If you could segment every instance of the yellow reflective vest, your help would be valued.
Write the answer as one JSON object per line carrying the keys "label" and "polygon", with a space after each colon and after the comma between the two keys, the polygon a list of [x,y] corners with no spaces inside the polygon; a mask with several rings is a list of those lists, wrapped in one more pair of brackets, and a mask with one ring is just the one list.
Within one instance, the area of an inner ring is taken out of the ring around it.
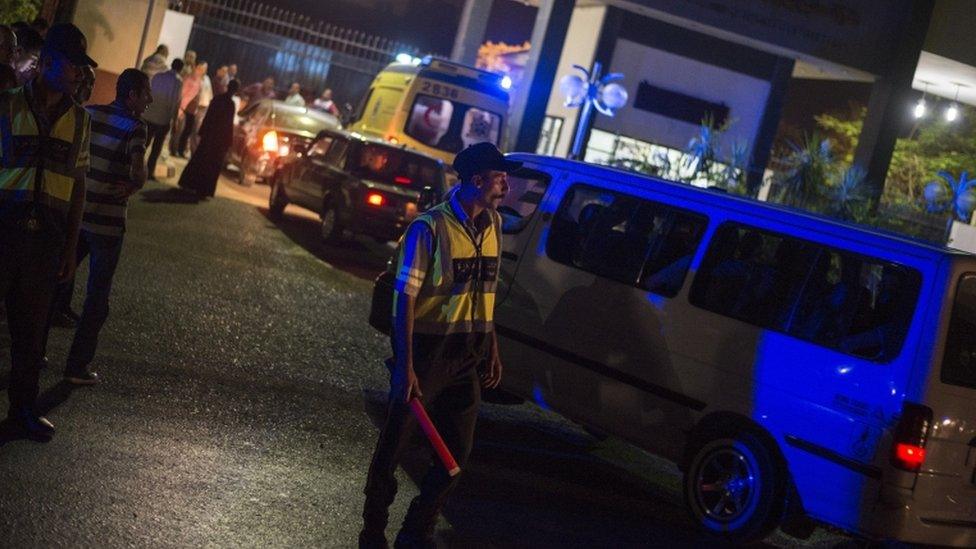
{"label": "yellow reflective vest", "polygon": [[436,242],[426,276],[415,301],[414,333],[438,336],[469,333],[490,333],[493,329],[493,314],[498,276],[500,246],[500,217],[497,212],[488,210],[491,223],[478,235],[470,234],[453,211],[449,201],[445,201],[419,216],[415,222],[425,222],[431,227]]}
{"label": "yellow reflective vest", "polygon": [[73,103],[52,123],[45,136],[28,102],[27,86],[0,91],[0,174],[0,201],[33,203],[38,189],[40,193],[36,198],[36,203],[65,215],[68,211],[76,178],[84,176],[89,164],[89,115],[83,108]]}

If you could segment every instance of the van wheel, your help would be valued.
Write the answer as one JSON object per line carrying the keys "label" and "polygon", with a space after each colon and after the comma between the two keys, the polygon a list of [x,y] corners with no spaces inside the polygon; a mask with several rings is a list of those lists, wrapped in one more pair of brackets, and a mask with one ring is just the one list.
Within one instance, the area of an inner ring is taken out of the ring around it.
{"label": "van wheel", "polygon": [[288,203],[288,200],[284,192],[281,188],[281,183],[277,181],[277,176],[272,180],[269,198],[269,217],[273,220],[280,220],[283,216],[284,210]]}
{"label": "van wheel", "polygon": [[710,439],[697,450],[684,474],[683,485],[685,501],[695,521],[705,530],[738,543],[748,543],[762,540],[774,530],[782,519],[786,501],[786,485],[785,476],[772,451],[755,435],[743,431],[731,436]]}
{"label": "van wheel", "polygon": [[341,238],[344,233],[344,227],[342,227],[338,219],[338,212],[333,202],[329,201],[324,205],[320,217],[321,221],[320,226],[320,236],[323,241],[335,241]]}

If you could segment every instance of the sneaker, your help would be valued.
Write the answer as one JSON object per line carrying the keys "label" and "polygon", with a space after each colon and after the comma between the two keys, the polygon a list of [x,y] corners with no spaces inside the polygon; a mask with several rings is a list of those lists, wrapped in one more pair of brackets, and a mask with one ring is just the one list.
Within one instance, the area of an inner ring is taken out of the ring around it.
{"label": "sneaker", "polygon": [[99,383],[100,379],[97,373],[91,372],[86,369],[79,370],[66,370],[65,375],[65,380],[69,383],[76,385],[94,385]]}
{"label": "sneaker", "polygon": [[12,412],[8,415],[8,420],[14,427],[17,431],[31,439],[45,441],[50,439],[56,431],[52,423],[44,417],[35,415],[30,409],[21,409]]}
{"label": "sneaker", "polygon": [[51,320],[51,325],[55,327],[64,328],[72,328],[76,327],[76,321],[65,313],[59,311],[54,314]]}

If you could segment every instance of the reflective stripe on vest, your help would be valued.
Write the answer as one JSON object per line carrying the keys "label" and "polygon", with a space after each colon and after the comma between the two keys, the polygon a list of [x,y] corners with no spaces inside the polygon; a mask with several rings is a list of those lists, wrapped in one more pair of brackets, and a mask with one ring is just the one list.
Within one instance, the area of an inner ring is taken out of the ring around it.
{"label": "reflective stripe on vest", "polygon": [[[450,202],[443,202],[417,218],[431,227],[437,244],[425,280],[416,299],[414,314],[414,332],[423,334],[446,335],[455,333],[490,332],[493,326],[493,316],[499,264],[500,242],[499,224],[496,212],[489,212],[493,222],[473,241],[464,227],[451,210]],[[480,240],[481,247],[480,259],[475,243]]]}
{"label": "reflective stripe on vest", "polygon": [[68,212],[76,177],[85,175],[77,168],[79,155],[87,156],[88,152],[80,150],[88,120],[87,112],[75,105],[69,108],[53,125],[48,136],[41,136],[37,122],[28,104],[23,88],[0,94],[0,168],[0,200],[34,202],[35,179],[41,169],[40,193],[38,203],[62,212]]}

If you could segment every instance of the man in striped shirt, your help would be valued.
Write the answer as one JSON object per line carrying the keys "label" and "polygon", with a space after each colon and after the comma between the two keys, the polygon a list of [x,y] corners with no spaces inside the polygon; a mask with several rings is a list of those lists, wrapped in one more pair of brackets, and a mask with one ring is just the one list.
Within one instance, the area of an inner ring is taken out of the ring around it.
{"label": "man in striped shirt", "polygon": [[94,358],[99,332],[108,315],[112,280],[121,253],[128,198],[145,184],[147,176],[144,158],[147,136],[146,124],[141,119],[141,115],[152,102],[150,81],[144,73],[136,69],[127,69],[118,77],[115,102],[87,108],[91,118],[91,165],[86,178],[86,201],[77,253],[78,263],[89,256],[89,276],[85,301],[66,364],[65,377],[70,384],[91,385],[98,382],[98,375],[89,371],[89,364]]}

